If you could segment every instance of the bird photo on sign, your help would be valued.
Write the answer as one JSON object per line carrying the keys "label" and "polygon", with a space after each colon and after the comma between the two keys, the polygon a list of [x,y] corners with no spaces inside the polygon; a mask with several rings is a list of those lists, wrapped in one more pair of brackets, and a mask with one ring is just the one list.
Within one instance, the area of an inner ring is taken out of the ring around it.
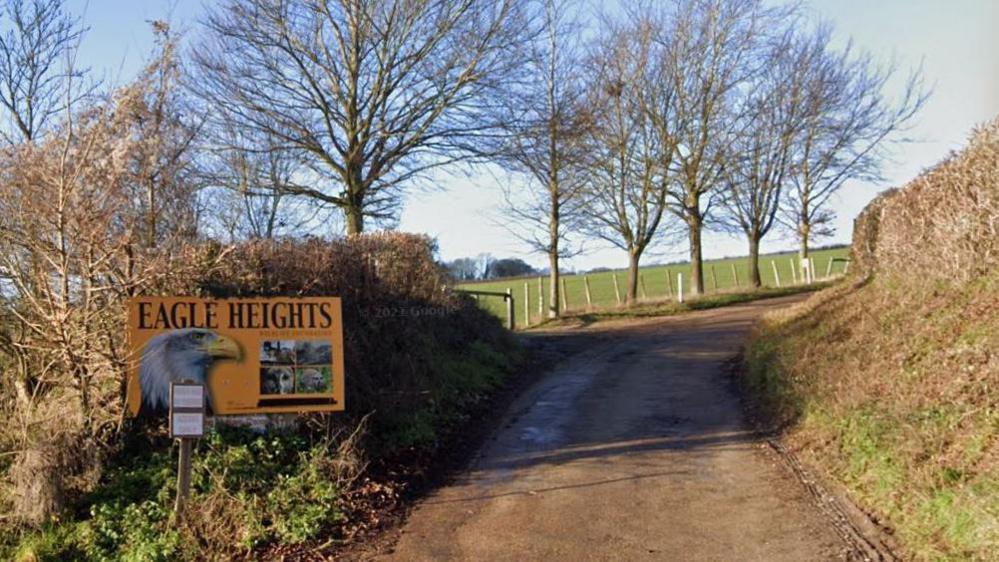
{"label": "bird photo on sign", "polygon": [[242,351],[235,341],[210,330],[197,328],[188,328],[168,331],[154,337],[147,342],[141,356],[139,367],[139,380],[142,398],[140,411],[163,412],[168,408],[170,383],[186,381],[203,384],[207,384],[208,375],[217,362],[228,360],[239,362],[242,358]]}

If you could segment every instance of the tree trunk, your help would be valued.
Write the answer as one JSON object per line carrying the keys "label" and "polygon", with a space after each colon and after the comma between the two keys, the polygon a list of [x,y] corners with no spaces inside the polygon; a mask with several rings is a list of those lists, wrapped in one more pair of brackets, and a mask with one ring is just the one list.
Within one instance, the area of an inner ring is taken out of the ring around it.
{"label": "tree trunk", "polygon": [[759,268],[759,237],[751,235],[749,238],[749,278],[750,286],[754,288],[761,288],[761,278]]}
{"label": "tree trunk", "polygon": [[363,179],[360,168],[349,164],[345,179],[346,181],[346,204],[344,208],[347,235],[352,235],[361,234],[364,229],[364,222],[363,207],[364,194]]}
{"label": "tree trunk", "polygon": [[559,307],[560,297],[559,280],[560,276],[557,250],[549,252],[550,273],[549,278],[549,295],[548,318],[554,319],[559,317]]}
{"label": "tree trunk", "polygon": [[799,252],[799,257],[802,259],[807,259],[809,255],[810,224],[804,220],[799,226],[800,245]]}
{"label": "tree trunk", "polygon": [[628,306],[634,305],[637,301],[637,292],[639,271],[638,271],[641,253],[642,252],[633,250],[629,252],[629,260],[628,275],[626,289],[626,302]]}
{"label": "tree trunk", "polygon": [[560,212],[558,197],[557,179],[551,178],[549,182],[549,192],[551,208],[549,219],[549,246],[548,250],[550,267],[549,284],[549,299],[548,318],[553,319],[559,317],[560,290],[559,285],[560,272],[559,267],[559,236]]}
{"label": "tree trunk", "polygon": [[690,253],[690,267],[691,271],[690,288],[691,295],[698,295],[703,294],[704,290],[701,235],[703,220],[699,213],[689,214],[687,220],[689,233]]}
{"label": "tree trunk", "polygon": [[361,234],[363,231],[363,213],[359,205],[350,204],[344,208],[346,224],[346,231],[347,235]]}

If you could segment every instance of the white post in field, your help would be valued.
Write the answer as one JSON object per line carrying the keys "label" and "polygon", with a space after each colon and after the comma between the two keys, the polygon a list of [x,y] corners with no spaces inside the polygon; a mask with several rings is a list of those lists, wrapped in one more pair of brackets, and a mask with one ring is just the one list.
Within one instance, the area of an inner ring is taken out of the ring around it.
{"label": "white post in field", "polygon": [[776,261],[772,259],[771,263],[775,277],[776,285],[777,288],[781,288],[781,282],[778,269],[776,265]]}
{"label": "white post in field", "polygon": [[530,327],[530,317],[529,292],[529,283],[525,282],[524,285],[524,310],[525,314],[524,319],[525,327]]}
{"label": "white post in field", "polygon": [[678,288],[677,292],[679,304],[684,302],[683,285],[683,278],[682,273],[678,273],[677,276],[678,281],[677,282]]}
{"label": "white post in field", "polygon": [[539,295],[538,304],[538,314],[543,320],[545,316],[544,309],[544,294],[543,281],[542,277],[538,277],[538,291]]}

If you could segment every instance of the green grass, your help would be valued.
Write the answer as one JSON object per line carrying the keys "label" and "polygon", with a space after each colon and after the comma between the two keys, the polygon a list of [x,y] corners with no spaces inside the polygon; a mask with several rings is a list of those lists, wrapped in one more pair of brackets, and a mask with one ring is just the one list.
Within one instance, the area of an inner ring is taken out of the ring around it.
{"label": "green grass", "polygon": [[[621,270],[581,275],[564,275],[568,312],[587,311],[584,279],[589,280],[592,309],[614,308],[618,305],[613,276],[617,277],[621,299],[625,298],[627,271]],[[496,292],[511,291],[514,297],[517,328],[526,327],[524,295],[526,285],[531,326],[539,323],[544,316],[539,311],[539,278],[542,285],[541,298],[545,299],[540,308],[544,310],[548,306],[547,277],[532,277],[476,282],[459,285],[460,289]],[[651,301],[675,298],[677,289],[677,276],[682,273],[685,296],[690,294],[690,263],[682,263],[665,266],[640,267],[639,299]],[[748,260],[744,257],[704,261],[705,289],[707,293],[731,291],[740,287],[748,287]],[[761,280],[765,288],[778,288],[774,270],[775,264],[780,278],[780,286],[786,287],[792,284],[792,261],[797,275],[800,275],[795,252],[760,256]],[[817,276],[822,278],[828,270],[833,276],[843,273],[845,261],[831,262],[848,256],[850,250],[846,247],[813,251],[811,256],[814,262]],[[478,298],[481,306],[501,318],[506,317],[506,306],[501,297],[483,296]],[[672,284],[672,291],[666,282],[668,276]]]}
{"label": "green grass", "polygon": [[853,500],[893,531],[902,558],[923,561],[999,561],[999,410],[994,406],[998,372],[992,359],[999,343],[998,271],[974,280],[942,287],[921,278],[880,273],[863,286],[839,285],[798,306],[768,315],[747,344],[744,385],[762,418],[785,430],[785,436],[802,456],[843,485]]}
{"label": "green grass", "polygon": [[547,328],[563,325],[588,324],[604,320],[669,316],[695,310],[705,310],[764,299],[791,295],[814,291],[830,285],[826,281],[810,285],[801,285],[779,288],[764,288],[757,290],[732,290],[705,295],[695,299],[690,299],[682,303],[671,300],[661,300],[657,302],[644,302],[630,308],[616,307],[590,311],[570,312],[555,320],[549,320],[537,326]]}

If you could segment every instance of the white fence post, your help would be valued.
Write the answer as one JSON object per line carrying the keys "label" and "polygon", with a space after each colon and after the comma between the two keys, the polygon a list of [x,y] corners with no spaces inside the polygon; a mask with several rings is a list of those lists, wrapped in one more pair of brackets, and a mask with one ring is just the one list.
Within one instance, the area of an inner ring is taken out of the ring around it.
{"label": "white fence post", "polygon": [[525,282],[524,285],[524,308],[525,314],[524,321],[525,327],[530,327],[530,317],[529,294],[529,283]]}

